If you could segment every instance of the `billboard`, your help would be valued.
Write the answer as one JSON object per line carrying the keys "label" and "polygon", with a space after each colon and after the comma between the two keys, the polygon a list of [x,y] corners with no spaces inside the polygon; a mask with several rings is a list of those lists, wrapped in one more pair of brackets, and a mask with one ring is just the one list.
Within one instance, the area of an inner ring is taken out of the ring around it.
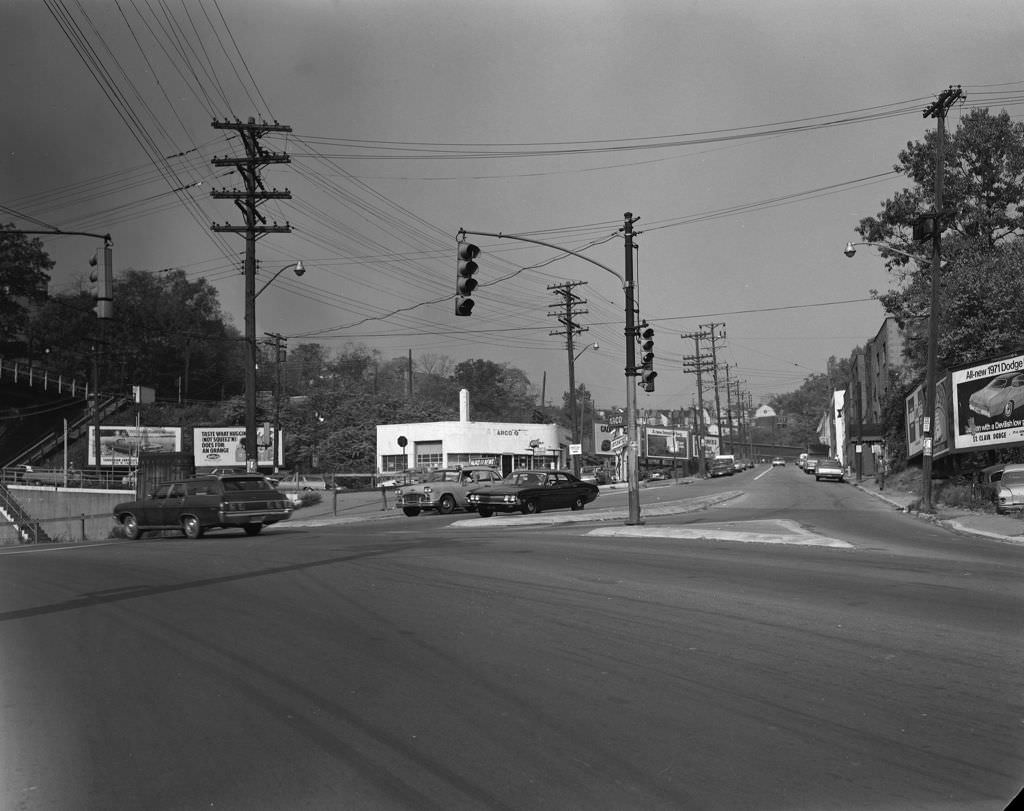
{"label": "billboard", "polygon": [[953,441],[956,451],[969,451],[1024,443],[1024,355],[994,360],[952,372],[950,376],[952,391]]}
{"label": "billboard", "polygon": [[[128,425],[114,426],[102,424],[99,428],[99,441],[100,449],[99,466],[110,466],[133,467],[137,465],[140,453],[159,452],[180,452],[182,448],[182,429],[178,427],[159,427]],[[96,431],[91,428],[88,433],[88,456],[90,465],[96,465]]]}
{"label": "billboard", "polygon": [[[246,465],[246,457],[244,445],[246,429],[242,426],[194,428],[193,453],[196,467],[237,467]],[[257,429],[258,466],[272,467],[274,446],[273,439],[273,427],[267,424],[261,424]],[[278,432],[279,465],[283,463],[282,433]]]}
{"label": "billboard", "polygon": [[688,459],[690,455],[689,450],[689,431],[667,428],[659,428],[647,427],[645,431],[645,455],[649,458],[681,458]]}
{"label": "billboard", "polygon": [[[953,452],[951,440],[950,379],[947,374],[936,380],[935,395],[935,424],[932,437],[932,458],[939,458]],[[909,459],[924,452],[924,425],[927,414],[925,391],[925,386],[922,382],[905,399],[905,429]]]}
{"label": "billboard", "polygon": [[625,434],[625,430],[623,426],[617,426],[610,423],[598,423],[594,422],[594,451],[596,455],[613,456],[617,455],[620,451],[621,445],[616,445],[615,440]]}

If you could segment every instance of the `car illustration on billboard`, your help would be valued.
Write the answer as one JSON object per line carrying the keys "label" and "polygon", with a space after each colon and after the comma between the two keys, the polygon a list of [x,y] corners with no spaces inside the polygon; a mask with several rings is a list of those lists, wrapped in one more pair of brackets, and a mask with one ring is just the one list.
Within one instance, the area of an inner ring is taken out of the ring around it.
{"label": "car illustration on billboard", "polygon": [[986,386],[971,395],[968,402],[970,410],[984,417],[991,419],[1000,415],[1006,418],[1012,417],[1015,411],[1024,405],[1024,373],[1018,372],[1010,372],[993,377]]}

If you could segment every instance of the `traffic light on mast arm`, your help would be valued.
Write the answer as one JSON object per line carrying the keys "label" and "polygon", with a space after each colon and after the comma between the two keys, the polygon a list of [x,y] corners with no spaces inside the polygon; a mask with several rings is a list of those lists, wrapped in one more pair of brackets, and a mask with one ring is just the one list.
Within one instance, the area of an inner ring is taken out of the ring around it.
{"label": "traffic light on mast arm", "polygon": [[654,329],[645,323],[641,326],[642,350],[641,364],[639,372],[640,376],[639,384],[648,392],[653,392],[655,388],[655,379],[658,373],[653,369],[654,355]]}
{"label": "traffic light on mast arm", "polygon": [[479,255],[480,251],[476,245],[463,241],[458,243],[455,312],[455,316],[470,316],[474,305],[474,300],[470,297],[478,283],[474,276],[478,269],[478,264],[473,260]]}

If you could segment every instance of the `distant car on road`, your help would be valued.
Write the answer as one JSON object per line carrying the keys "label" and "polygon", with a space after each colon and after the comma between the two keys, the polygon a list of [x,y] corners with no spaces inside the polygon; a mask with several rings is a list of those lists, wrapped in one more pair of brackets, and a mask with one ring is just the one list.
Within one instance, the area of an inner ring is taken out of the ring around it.
{"label": "distant car on road", "polygon": [[302,491],[306,492],[315,491],[325,491],[330,489],[325,477],[320,474],[293,474],[282,477],[275,485],[282,492],[293,491]]}
{"label": "distant car on road", "polygon": [[573,510],[581,510],[598,496],[599,488],[594,484],[582,481],[568,471],[536,470],[515,470],[498,483],[469,491],[468,502],[482,517],[490,517],[496,512],[519,512],[530,514],[553,508],[569,508]]}
{"label": "distant car on road", "polygon": [[786,466],[786,460],[781,457],[774,457],[771,462],[772,467],[781,466]]}
{"label": "distant car on road", "polygon": [[708,471],[708,475],[712,477],[731,476],[735,474],[734,461],[731,459],[723,458],[713,460],[710,464]]}
{"label": "distant car on road", "polygon": [[293,512],[288,500],[271,485],[264,476],[257,474],[232,474],[217,476],[202,476],[157,484],[145,497],[117,504],[113,510],[113,517],[122,527],[127,538],[133,540],[139,538],[147,530],[179,529],[188,539],[199,539],[208,529],[234,527],[242,528],[247,535],[256,535],[266,526],[288,518]]}
{"label": "distant car on road", "polygon": [[844,481],[844,470],[842,465],[838,460],[831,458],[824,458],[817,461],[815,468],[815,478],[817,482],[826,479],[837,481]]}
{"label": "distant car on road", "polygon": [[415,517],[425,510],[434,510],[441,514],[451,514],[456,508],[471,509],[467,497],[469,489],[500,482],[502,478],[499,470],[486,466],[469,466],[462,468],[448,468],[429,472],[421,482],[402,486],[397,495],[397,507],[403,510],[406,516]]}
{"label": "distant car on road", "polygon": [[994,377],[987,385],[970,396],[968,404],[970,410],[988,418],[999,416],[1010,418],[1017,409],[1024,405],[1024,373],[1018,372],[1011,372]]}
{"label": "distant car on road", "polygon": [[824,457],[816,456],[808,456],[804,462],[803,469],[805,473],[809,475],[815,473],[817,465]]}

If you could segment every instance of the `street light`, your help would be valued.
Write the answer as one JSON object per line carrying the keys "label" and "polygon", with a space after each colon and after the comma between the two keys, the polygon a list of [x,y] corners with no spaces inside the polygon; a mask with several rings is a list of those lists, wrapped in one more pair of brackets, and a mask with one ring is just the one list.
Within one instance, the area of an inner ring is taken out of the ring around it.
{"label": "street light", "polygon": [[246,472],[253,473],[258,472],[258,459],[256,409],[256,361],[257,343],[255,333],[255,300],[283,271],[293,268],[296,276],[304,275],[305,269],[300,260],[280,268],[263,286],[251,293],[254,287],[254,274],[246,273],[245,328],[246,359],[245,370],[245,438],[244,445],[246,461]]}
{"label": "street light", "polygon": [[[922,486],[921,509],[926,512],[932,512],[932,492],[931,481],[933,454],[933,438],[935,434],[937,358],[940,272],[945,263],[941,262],[941,257],[933,246],[933,259],[917,256],[883,242],[848,242],[843,254],[850,258],[856,254],[855,245],[864,245],[904,256],[917,262],[923,267],[930,267],[931,282],[925,387],[925,420],[922,431],[923,439],[922,464]],[[936,240],[932,243],[937,247]]]}
{"label": "street light", "polygon": [[[599,349],[599,343],[595,342],[584,346],[582,350],[573,357],[569,370],[570,392],[570,414],[572,429],[572,442],[582,444],[581,432],[582,414],[582,406],[578,410],[575,380],[575,362],[589,349]],[[579,466],[577,461],[573,463],[574,473],[579,474]]]}

